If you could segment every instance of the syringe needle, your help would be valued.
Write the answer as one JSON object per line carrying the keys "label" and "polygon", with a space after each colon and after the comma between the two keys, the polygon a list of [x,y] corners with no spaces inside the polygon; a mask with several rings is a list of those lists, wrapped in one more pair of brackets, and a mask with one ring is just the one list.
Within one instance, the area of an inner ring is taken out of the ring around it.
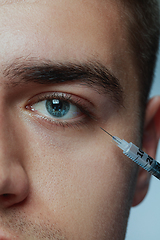
{"label": "syringe needle", "polygon": [[117,144],[121,144],[122,143],[121,139],[117,137],[112,135],[102,128],[100,126],[101,131],[102,130],[110,136],[112,137],[112,141],[113,139]]}
{"label": "syringe needle", "polygon": [[113,136],[109,133],[107,131],[100,127],[100,129],[102,129],[102,130],[113,138]]}

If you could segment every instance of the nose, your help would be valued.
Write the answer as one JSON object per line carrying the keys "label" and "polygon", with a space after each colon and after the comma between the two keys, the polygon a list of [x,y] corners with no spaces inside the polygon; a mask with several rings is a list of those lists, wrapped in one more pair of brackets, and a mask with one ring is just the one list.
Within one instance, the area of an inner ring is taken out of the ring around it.
{"label": "nose", "polygon": [[7,208],[19,203],[21,203],[26,199],[28,195],[29,189],[28,179],[23,167],[22,167],[20,163],[16,162],[14,162],[9,165],[5,163],[0,165],[0,208]]}
{"label": "nose", "polygon": [[2,128],[2,124],[0,127],[0,209],[5,208],[12,207],[13,205],[22,203],[27,198],[29,191],[29,183],[27,173],[24,166],[24,160],[22,143],[23,143],[22,139],[20,139],[21,135],[21,134],[16,132],[11,129],[8,129],[12,126],[7,124],[7,129],[5,124]]}

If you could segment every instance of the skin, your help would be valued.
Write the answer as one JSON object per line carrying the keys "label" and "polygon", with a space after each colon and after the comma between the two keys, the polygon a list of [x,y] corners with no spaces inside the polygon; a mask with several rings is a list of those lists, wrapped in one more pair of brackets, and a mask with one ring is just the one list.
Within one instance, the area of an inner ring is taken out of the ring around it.
{"label": "skin", "polygon": [[[140,129],[139,109],[138,76],[134,57],[131,53],[127,29],[123,27],[123,21],[121,7],[114,1],[84,0],[46,1],[21,1],[9,2],[0,1],[0,116],[0,239],[15,239],[20,240],[31,239],[53,239],[57,240],[66,239],[73,240],[114,239],[124,240],[129,211],[134,197],[134,205],[138,204],[146,194],[149,180],[148,175],[141,170],[139,175],[144,177],[137,180],[137,166],[125,157],[122,153],[112,142],[109,136],[100,130],[100,126],[116,136],[139,145],[141,141],[138,133]],[[100,62],[108,68],[120,82],[125,96],[122,104],[114,102],[110,94],[103,94],[86,85],[81,85],[77,82],[47,85],[35,83],[23,83],[13,86],[14,77],[10,79],[3,74],[6,67],[16,61],[24,63],[28,59],[47,59],[55,63],[62,62],[81,63],[91,60]],[[79,101],[84,102],[94,115],[95,119],[88,117],[83,113],[73,119],[65,120],[59,120],[60,124],[43,115],[40,109],[35,109],[38,96],[54,92],[65,93],[78,97]],[[76,123],[81,120],[85,120],[80,124]],[[68,120],[69,125],[65,124]],[[30,98],[32,103],[30,107]]]}

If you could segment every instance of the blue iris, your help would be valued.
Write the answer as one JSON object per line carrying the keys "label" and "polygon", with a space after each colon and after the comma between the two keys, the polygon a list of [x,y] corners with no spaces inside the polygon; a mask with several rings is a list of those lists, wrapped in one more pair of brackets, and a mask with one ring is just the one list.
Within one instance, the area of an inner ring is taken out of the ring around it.
{"label": "blue iris", "polygon": [[70,109],[70,103],[66,101],[57,99],[53,99],[51,100],[46,100],[46,108],[49,114],[53,116],[58,118],[61,117],[65,116],[69,111]]}

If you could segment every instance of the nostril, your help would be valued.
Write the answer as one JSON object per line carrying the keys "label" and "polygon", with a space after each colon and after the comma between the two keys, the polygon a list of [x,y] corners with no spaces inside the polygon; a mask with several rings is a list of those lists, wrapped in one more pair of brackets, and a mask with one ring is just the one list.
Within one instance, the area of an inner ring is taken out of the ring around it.
{"label": "nostril", "polygon": [[8,201],[16,197],[15,196],[14,194],[9,194],[5,193],[7,194],[3,194],[0,196],[1,200],[6,201]]}
{"label": "nostril", "polygon": [[1,197],[3,200],[9,200],[13,195],[14,194],[9,194],[5,193],[7,194],[2,194]]}
{"label": "nostril", "polygon": [[8,197],[9,194],[3,194],[2,196],[4,197]]}
{"label": "nostril", "polygon": [[5,207],[9,207],[10,206],[14,204],[12,203],[16,203],[16,195],[14,194],[9,194],[8,193],[0,195],[0,200],[1,206]]}

